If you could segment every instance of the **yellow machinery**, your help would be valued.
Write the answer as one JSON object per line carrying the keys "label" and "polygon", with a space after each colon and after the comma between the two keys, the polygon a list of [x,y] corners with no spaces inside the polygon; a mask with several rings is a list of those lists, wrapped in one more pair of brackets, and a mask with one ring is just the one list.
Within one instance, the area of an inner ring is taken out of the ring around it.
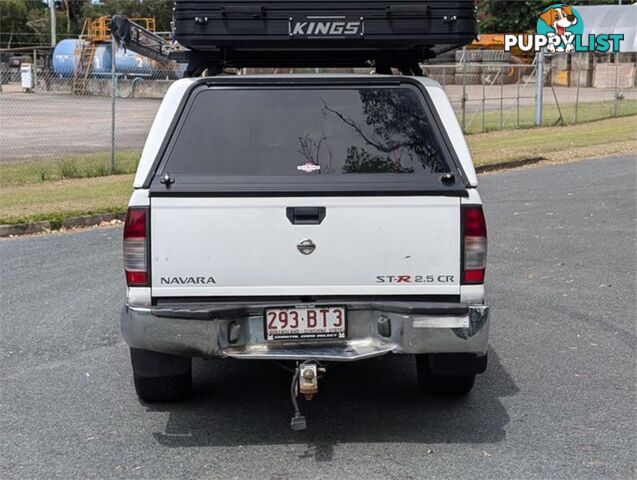
{"label": "yellow machinery", "polygon": [[[477,40],[474,40],[471,44],[467,45],[467,49],[504,50],[504,33],[498,33],[496,34],[480,34]],[[531,63],[527,60],[533,59],[534,52],[524,52],[515,46],[511,51],[512,55],[521,59],[528,59],[523,63]]]}
{"label": "yellow machinery", "polygon": [[[72,90],[73,94],[80,95],[86,94],[89,79],[92,69],[96,48],[99,43],[106,43],[111,41],[111,34],[109,26],[110,17],[103,16],[94,20],[87,18],[84,23],[75,52],[75,57],[79,60],[74,69],[72,85]],[[131,20],[143,26],[151,32],[155,32],[155,18],[141,17],[139,18],[131,18]],[[112,52],[113,56],[117,52]]]}

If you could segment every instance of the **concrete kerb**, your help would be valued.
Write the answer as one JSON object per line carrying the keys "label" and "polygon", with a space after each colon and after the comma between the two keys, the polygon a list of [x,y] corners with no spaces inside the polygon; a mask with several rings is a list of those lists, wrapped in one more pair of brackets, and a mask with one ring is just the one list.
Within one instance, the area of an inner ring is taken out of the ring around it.
{"label": "concrete kerb", "polygon": [[77,216],[67,218],[60,224],[55,225],[50,221],[42,221],[20,224],[0,225],[0,238],[4,238],[31,234],[44,233],[54,230],[61,229],[68,229],[83,228],[110,224],[114,225],[119,223],[124,220],[125,214],[101,214]]}

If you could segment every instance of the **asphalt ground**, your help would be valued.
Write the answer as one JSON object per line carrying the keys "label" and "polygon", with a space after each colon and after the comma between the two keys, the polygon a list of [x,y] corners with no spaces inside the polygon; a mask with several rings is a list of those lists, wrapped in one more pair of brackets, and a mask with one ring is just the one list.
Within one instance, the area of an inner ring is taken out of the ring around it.
{"label": "asphalt ground", "polygon": [[[60,160],[87,153],[104,152],[108,153],[111,149],[111,97],[50,94],[0,93],[0,163],[14,163],[49,158]],[[117,99],[115,117],[115,143],[118,150],[141,150],[162,99]]]}
{"label": "asphalt ground", "polygon": [[489,227],[488,303],[492,306],[492,342],[489,367],[466,400],[435,399],[418,393],[414,361],[408,357],[393,356],[330,368],[316,400],[301,405],[310,423],[307,432],[293,433],[288,427],[292,410],[288,395],[290,374],[272,364],[223,360],[194,362],[194,398],[181,404],[140,405],[133,390],[127,347],[118,333],[119,311],[124,298],[119,229],[97,229],[76,233],[0,241],[1,283],[0,479],[141,478],[254,478],[275,480],[331,478],[398,479],[449,478],[565,479],[634,478],[636,461],[635,374],[635,216],[635,155],[526,169],[482,176],[481,185]]}

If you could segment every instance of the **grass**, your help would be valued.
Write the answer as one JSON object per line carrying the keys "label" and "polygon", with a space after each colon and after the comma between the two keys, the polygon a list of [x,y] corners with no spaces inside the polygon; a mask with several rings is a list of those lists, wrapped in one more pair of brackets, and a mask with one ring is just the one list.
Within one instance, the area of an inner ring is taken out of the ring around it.
{"label": "grass", "polygon": [[630,151],[637,151],[637,132],[636,119],[632,117],[623,117],[561,127],[547,127],[524,130],[507,130],[467,136],[467,141],[476,166],[484,166],[515,161],[528,158],[545,158],[549,160],[574,159],[606,155]]}
{"label": "grass", "polygon": [[133,175],[118,175],[114,176],[61,180],[42,183],[0,188],[0,224],[19,224],[42,220],[50,220],[55,224],[60,224],[66,218],[80,215],[102,213],[120,213],[124,211],[128,202],[132,189]]}
{"label": "grass", "polygon": [[[542,158],[553,161],[565,161],[637,151],[637,129],[634,118],[623,117],[562,127],[546,127],[534,129],[499,131],[466,137],[476,166],[500,165],[530,158]],[[0,224],[14,224],[51,219],[56,227],[66,218],[78,215],[102,213],[122,213],[125,209],[132,190],[132,175],[116,175],[91,178],[75,178],[18,185],[6,185],[0,188]],[[67,173],[80,175],[87,171],[67,166]]]}
{"label": "grass", "polygon": [[[466,134],[473,134],[503,129],[530,128],[535,126],[535,106],[520,107],[518,120],[517,109],[505,106],[503,110],[503,120],[501,128],[499,111],[486,111],[484,117],[484,127],[481,111],[481,106],[473,102],[468,104],[465,123]],[[593,102],[579,103],[577,110],[577,123],[582,123],[615,117],[621,117],[633,115],[637,115],[637,100],[629,99],[623,99],[616,104],[612,101],[604,102]],[[558,107],[554,105],[546,105],[543,110],[543,126],[549,127],[557,125],[560,118]],[[560,105],[563,120],[566,125],[575,124],[575,103]]]}
{"label": "grass", "polygon": [[[111,156],[110,152],[95,153],[72,155],[57,159],[50,158],[27,162],[0,164],[0,187],[32,184],[64,179],[99,177],[111,175]],[[129,174],[135,172],[141,152],[136,150],[117,151],[115,161],[115,174]]]}

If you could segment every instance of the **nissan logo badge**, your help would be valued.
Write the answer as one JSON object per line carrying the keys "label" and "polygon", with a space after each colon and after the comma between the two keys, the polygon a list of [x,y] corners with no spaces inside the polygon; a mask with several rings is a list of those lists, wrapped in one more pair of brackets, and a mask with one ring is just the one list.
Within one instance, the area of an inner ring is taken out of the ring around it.
{"label": "nissan logo badge", "polygon": [[310,254],[315,250],[316,246],[311,239],[302,239],[297,245],[297,247],[298,251],[304,255],[308,255]]}

